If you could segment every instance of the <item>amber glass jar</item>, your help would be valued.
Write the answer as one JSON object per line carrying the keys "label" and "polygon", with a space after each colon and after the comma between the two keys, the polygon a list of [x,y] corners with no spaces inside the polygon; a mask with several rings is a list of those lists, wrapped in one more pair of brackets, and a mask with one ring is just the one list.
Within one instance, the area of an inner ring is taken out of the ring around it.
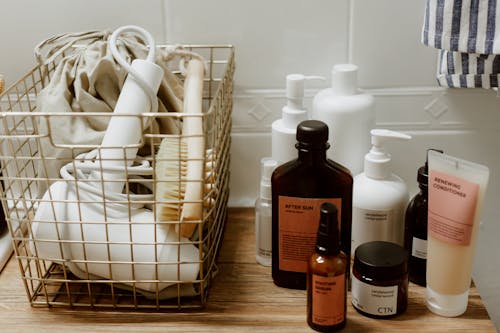
{"label": "amber glass jar", "polygon": [[402,247],[393,243],[381,241],[374,241],[363,244],[356,249],[353,266],[353,274],[351,287],[352,303],[355,309],[360,313],[366,316],[374,318],[392,318],[405,312],[407,307],[408,293],[408,255],[406,250]]}

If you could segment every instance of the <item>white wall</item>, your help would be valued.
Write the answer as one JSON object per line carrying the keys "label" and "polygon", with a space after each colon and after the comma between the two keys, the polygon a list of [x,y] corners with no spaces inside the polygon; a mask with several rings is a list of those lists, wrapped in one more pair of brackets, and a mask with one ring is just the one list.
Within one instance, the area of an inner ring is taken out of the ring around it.
{"label": "white wall", "polygon": [[[449,154],[485,164],[490,168],[491,176],[476,262],[475,280],[493,318],[500,328],[500,258],[494,254],[500,252],[500,245],[496,240],[500,234],[500,226],[497,222],[500,212],[496,203],[500,201],[500,157],[497,146],[500,141],[500,101],[495,92],[480,89],[466,90],[450,90],[438,88],[434,79],[436,51],[420,45],[420,36],[425,0],[246,0],[106,0],[46,0],[4,0],[0,24],[0,73],[5,74],[8,81],[14,80],[34,64],[32,49],[37,42],[56,33],[92,29],[114,28],[124,24],[138,24],[151,31],[159,43],[230,43],[235,45],[237,68],[233,128],[230,206],[252,206],[258,190],[259,158],[270,155],[270,123],[279,117],[284,100],[284,78],[286,74],[295,72],[328,76],[333,63],[352,62],[360,66],[359,85],[376,96],[376,126],[407,132],[413,136],[412,141],[391,144],[395,172],[404,178],[414,193],[416,189],[416,170],[424,161],[426,147],[442,148]],[[316,91],[324,85],[315,83],[307,92],[307,105]]]}

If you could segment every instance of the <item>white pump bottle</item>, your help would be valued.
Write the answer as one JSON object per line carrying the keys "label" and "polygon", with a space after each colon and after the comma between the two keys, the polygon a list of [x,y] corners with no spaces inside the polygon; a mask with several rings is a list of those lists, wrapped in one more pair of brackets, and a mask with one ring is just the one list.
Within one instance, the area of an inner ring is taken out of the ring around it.
{"label": "white pump bottle", "polygon": [[282,110],[282,118],[277,120],[272,123],[272,158],[280,165],[297,157],[297,151],[295,147],[296,141],[296,130],[299,123],[309,118],[306,110],[303,104],[304,92],[304,85],[306,80],[310,80],[317,79],[324,80],[324,78],[319,76],[305,76],[301,74],[289,74],[286,78],[286,93],[287,103]]}
{"label": "white pump bottle", "polygon": [[357,77],[358,67],[353,64],[336,64],[331,71],[331,87],[318,92],[314,98],[313,102],[311,118],[325,122],[329,128],[329,142],[332,148],[327,151],[327,157],[348,168],[354,176],[363,170],[362,158],[369,148],[369,132],[374,126],[374,100],[373,96],[359,91],[357,84]]}
{"label": "white pump bottle", "polygon": [[391,172],[391,155],[384,149],[384,143],[390,139],[409,140],[412,136],[393,131],[381,129],[374,129],[370,131],[372,148],[365,156],[364,163],[364,172],[354,177],[353,194],[352,234],[351,253],[361,244],[372,241],[386,241],[395,243],[403,246],[404,238],[404,214],[409,198],[408,188],[403,180]]}

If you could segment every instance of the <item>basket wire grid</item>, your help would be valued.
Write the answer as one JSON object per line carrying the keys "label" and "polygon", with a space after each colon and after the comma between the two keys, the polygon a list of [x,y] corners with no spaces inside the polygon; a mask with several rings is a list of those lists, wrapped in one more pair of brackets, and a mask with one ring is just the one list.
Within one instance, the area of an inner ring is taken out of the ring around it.
{"label": "basket wire grid", "polygon": [[[41,189],[50,189],[50,183],[71,181],[45,176],[54,159],[43,151],[42,141],[49,142],[52,148],[63,150],[71,157],[56,162],[75,166],[76,157],[84,151],[105,149],[97,145],[60,144],[52,139],[53,121],[62,117],[109,120],[113,113],[61,112],[40,113],[36,107],[35,98],[46,85],[63,55],[52,63],[36,67],[0,95],[0,127],[1,199],[27,296],[32,306],[55,307],[158,310],[200,308],[205,305],[212,279],[217,270],[216,259],[221,243],[226,217],[226,208],[229,192],[229,158],[234,62],[233,46],[191,45],[185,47],[200,54],[208,61],[208,73],[205,77],[203,96],[203,114],[148,113],[133,117],[141,118],[141,125],[167,118],[179,126],[186,117],[202,117],[205,146],[211,153],[205,156],[205,179],[174,178],[172,186],[179,190],[188,182],[202,182],[204,186],[202,220],[191,222],[196,224],[195,237],[164,240],[157,238],[158,231],[163,223],[179,227],[182,207],[185,202],[182,197],[169,199],[168,203],[179,206],[176,219],[159,222],[157,215],[159,204],[152,195],[139,203],[128,200],[112,201],[101,195],[99,199],[79,198],[78,186],[83,180],[73,180],[77,195],[75,200],[57,200],[55,195],[47,202],[42,201]],[[56,240],[38,239],[32,225],[37,208],[43,204],[53,210],[56,204],[69,204],[76,208],[79,219],[57,221],[57,236]],[[141,159],[153,169],[158,161],[156,154],[162,139],[169,138],[181,145],[183,134],[156,133],[152,126],[144,127],[142,142],[135,147],[151,152]],[[151,194],[160,184],[153,173],[137,179],[127,175],[124,194],[141,193]],[[113,222],[106,217],[107,208],[117,204],[128,205],[128,220]],[[136,203],[150,208],[154,218],[148,222],[132,222],[130,216]],[[154,234],[152,242],[135,242],[134,227],[137,223],[147,224]],[[86,204],[93,204],[103,208],[103,221],[84,220]],[[118,223],[128,229],[128,239],[116,242],[110,234],[112,225]],[[84,230],[92,225],[101,227],[105,235],[98,241],[85,239]],[[188,280],[181,279],[182,265],[198,265],[197,279]],[[187,262],[178,255],[186,244],[194,246],[198,251],[198,257]],[[75,241],[59,233],[59,224],[72,224],[71,228],[82,233]],[[161,246],[177,247],[177,256],[168,260],[160,258]],[[39,249],[47,244],[57,246],[61,254],[54,256],[42,256]],[[175,279],[162,280],[159,271],[170,265],[177,272]],[[135,254],[141,247],[152,251],[153,261],[135,259]],[[81,247],[82,257],[72,258],[64,255],[68,247]],[[107,277],[90,274],[85,268],[99,266],[109,272]],[[94,245],[104,250],[100,260],[86,256]],[[113,251],[128,251],[130,260],[115,261]],[[115,278],[118,266],[132,273],[128,278]],[[148,279],[138,278],[146,267],[152,267],[154,274]],[[83,268],[77,276],[69,267]],[[148,290],[141,289],[145,285],[150,286]],[[165,158],[175,160],[177,156]],[[165,293],[165,285],[170,292]]]}

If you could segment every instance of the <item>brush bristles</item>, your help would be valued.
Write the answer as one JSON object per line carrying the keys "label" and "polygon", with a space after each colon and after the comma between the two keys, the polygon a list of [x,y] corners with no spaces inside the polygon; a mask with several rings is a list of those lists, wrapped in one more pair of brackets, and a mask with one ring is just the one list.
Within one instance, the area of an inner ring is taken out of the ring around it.
{"label": "brush bristles", "polygon": [[182,209],[182,202],[185,192],[185,181],[182,179],[186,176],[187,164],[187,149],[186,144],[179,140],[174,138],[164,138],[161,143],[157,154],[155,172],[156,183],[155,200],[157,204],[157,216],[159,221],[179,221]]}
{"label": "brush bristles", "polygon": [[[157,210],[157,221],[164,222],[168,226],[173,224],[182,223],[197,224],[197,222],[181,221],[182,212],[185,201],[186,185],[189,181],[187,175],[188,154],[187,145],[185,141],[174,138],[163,138],[156,156],[155,176],[156,184],[155,199]],[[204,194],[203,207],[208,208],[213,204],[218,193],[215,187],[216,178],[215,171],[215,153],[209,148],[205,153],[205,173],[203,190]],[[177,224],[177,231],[179,229]]]}
{"label": "brush bristles", "polygon": [[0,73],[0,94],[2,93],[4,88],[5,82],[3,77]]}

